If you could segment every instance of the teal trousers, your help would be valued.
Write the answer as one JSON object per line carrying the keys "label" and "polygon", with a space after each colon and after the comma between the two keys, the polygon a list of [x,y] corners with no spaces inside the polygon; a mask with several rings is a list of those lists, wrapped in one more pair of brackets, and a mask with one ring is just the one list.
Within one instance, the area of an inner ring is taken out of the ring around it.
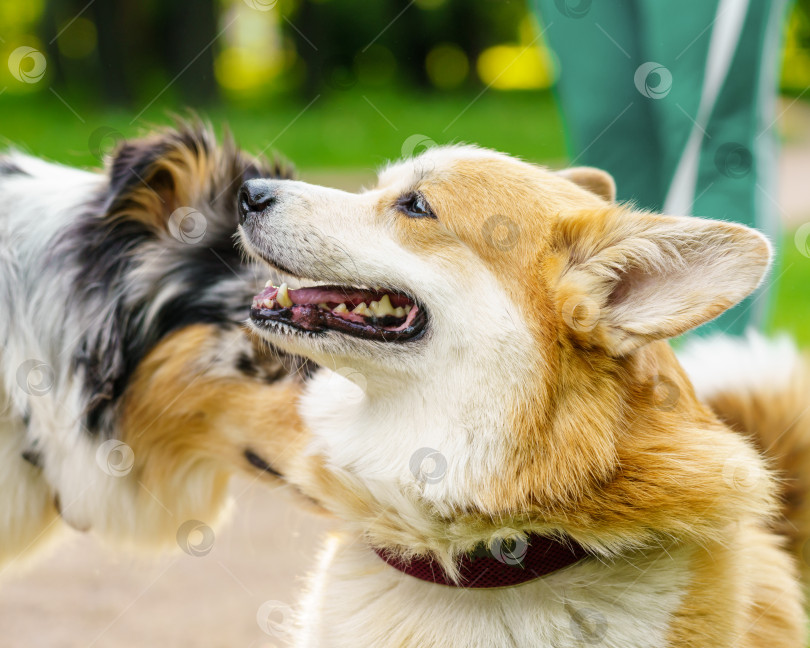
{"label": "teal trousers", "polygon": [[[635,202],[641,208],[734,221],[758,228],[778,244],[780,215],[776,199],[775,106],[783,26],[789,0],[533,0],[544,31],[543,35],[556,57],[559,74],[556,90],[567,130],[567,139],[573,164],[595,166],[609,171],[616,180],[619,200]],[[758,292],[697,331],[702,334],[718,330],[739,335],[749,326],[761,327],[768,312],[769,288],[764,285]]]}

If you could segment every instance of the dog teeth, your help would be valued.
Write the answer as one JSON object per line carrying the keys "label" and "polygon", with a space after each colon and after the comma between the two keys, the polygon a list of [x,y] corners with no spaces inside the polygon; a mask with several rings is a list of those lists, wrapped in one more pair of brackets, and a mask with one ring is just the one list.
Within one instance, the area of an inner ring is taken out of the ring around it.
{"label": "dog teeth", "polygon": [[276,302],[272,299],[265,298],[260,300],[258,299],[254,299],[252,306],[254,308],[270,309],[274,308],[275,303]]}
{"label": "dog teeth", "polygon": [[[317,303],[319,309],[336,314],[341,314],[351,312],[366,317],[382,318],[392,316],[399,318],[406,317],[413,307],[412,303],[404,306],[394,307],[389,294],[384,294],[381,299],[372,301],[368,304],[362,302],[350,310],[346,303],[340,303],[331,310],[327,302]],[[289,308],[295,305],[290,295],[287,283],[282,283],[276,290],[275,298],[254,299],[252,307],[266,309]],[[274,287],[272,280],[268,280],[265,285],[266,288]]]}
{"label": "dog teeth", "polygon": [[396,312],[391,303],[389,295],[385,294],[379,301],[371,301],[370,308],[374,315],[378,317],[384,317],[390,315],[395,315]]}
{"label": "dog teeth", "polygon": [[364,316],[368,316],[372,315],[367,306],[365,302],[362,302],[352,310],[352,314],[353,313]]}
{"label": "dog teeth", "polygon": [[286,283],[282,283],[277,292],[276,299],[281,306],[285,308],[292,307],[293,303],[288,293],[288,288]]}

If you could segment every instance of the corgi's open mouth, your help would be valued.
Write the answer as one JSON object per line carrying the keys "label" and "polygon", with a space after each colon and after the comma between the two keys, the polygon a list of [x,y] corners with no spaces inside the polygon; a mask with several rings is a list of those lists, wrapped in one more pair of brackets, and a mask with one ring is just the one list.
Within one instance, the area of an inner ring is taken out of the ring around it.
{"label": "corgi's open mouth", "polygon": [[265,326],[277,323],[285,324],[306,332],[315,333],[332,330],[356,337],[387,342],[410,340],[423,332],[426,322],[424,310],[411,298],[401,293],[370,290],[346,286],[318,286],[290,289],[284,284],[278,287],[269,283],[264,290],[254,297],[250,313],[251,320],[258,326]]}

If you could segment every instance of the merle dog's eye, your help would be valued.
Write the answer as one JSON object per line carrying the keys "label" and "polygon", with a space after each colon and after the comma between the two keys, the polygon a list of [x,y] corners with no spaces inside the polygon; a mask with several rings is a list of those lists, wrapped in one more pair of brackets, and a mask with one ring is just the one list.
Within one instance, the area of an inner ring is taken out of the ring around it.
{"label": "merle dog's eye", "polygon": [[402,196],[397,200],[396,208],[410,218],[437,218],[429,204],[423,195],[417,192],[413,192]]}

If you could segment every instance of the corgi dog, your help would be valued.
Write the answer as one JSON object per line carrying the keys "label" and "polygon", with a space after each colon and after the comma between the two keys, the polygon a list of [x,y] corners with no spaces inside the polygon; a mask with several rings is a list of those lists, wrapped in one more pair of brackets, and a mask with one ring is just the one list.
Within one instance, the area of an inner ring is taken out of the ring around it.
{"label": "corgi dog", "polygon": [[0,157],[0,432],[0,571],[21,564],[66,525],[96,533],[119,546],[176,549],[184,529],[213,525],[226,503],[228,478],[236,469],[269,481],[276,479],[262,457],[279,452],[271,427],[254,414],[275,399],[286,402],[307,365],[284,352],[259,350],[243,330],[252,294],[261,287],[255,265],[246,261],[235,241],[238,189],[246,179],[291,177],[289,168],[245,155],[230,141],[218,144],[209,127],[194,122],[118,143],[104,172],[73,169],[12,151]]}
{"label": "corgi dog", "polygon": [[[760,233],[734,223],[647,213],[617,203],[611,176],[588,167],[555,172],[491,151],[469,146],[438,147],[384,169],[375,187],[357,194],[287,180],[251,179],[239,192],[240,236],[247,253],[287,279],[255,295],[249,321],[255,335],[290,354],[303,356],[321,366],[282,409],[268,401],[262,419],[283,422],[284,454],[264,457],[290,484],[341,520],[328,540],[288,630],[296,647],[457,648],[605,646],[611,648],[801,647],[806,637],[801,588],[789,545],[801,553],[809,512],[780,507],[781,488],[790,479],[772,470],[781,455],[785,472],[808,465],[807,380],[794,350],[750,358],[745,342],[732,349],[735,365],[703,346],[691,370],[704,377],[702,401],[666,340],[710,320],[757,288],[769,268],[771,245]],[[793,487],[797,507],[807,494],[804,474]],[[730,373],[736,380],[713,384]]]}

